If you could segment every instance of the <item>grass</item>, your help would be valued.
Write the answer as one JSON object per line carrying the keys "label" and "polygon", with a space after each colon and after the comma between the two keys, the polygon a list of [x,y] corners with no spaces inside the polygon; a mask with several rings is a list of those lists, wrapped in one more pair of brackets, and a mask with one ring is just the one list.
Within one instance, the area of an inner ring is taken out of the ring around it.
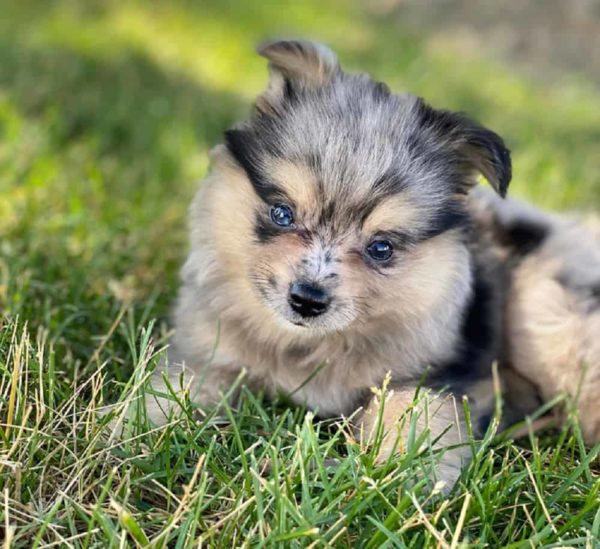
{"label": "grass", "polygon": [[407,88],[440,106],[468,111],[506,137],[514,153],[514,193],[549,208],[590,208],[599,203],[600,93],[580,78],[541,84],[494,60],[456,54],[454,44],[404,28],[400,17],[378,15],[355,2],[312,0],[279,3],[206,0],[202,2],[12,2],[0,0],[0,535],[5,547],[239,546],[478,547],[600,546],[599,447],[585,448],[573,417],[564,430],[513,442],[489,433],[451,496],[443,497],[419,478],[434,456],[408,452],[391,463],[375,466],[373,452],[353,442],[343,421],[317,422],[309,413],[245,393],[238,412],[194,422],[188,411],[164,429],[152,429],[142,418],[124,440],[116,440],[94,411],[104,403],[136,398],[166,343],[168,306],[177,287],[177,270],[186,252],[185,209],[207,166],[207,152],[228,125],[249,112],[250,102],[266,80],[264,62],[253,54],[254,44],[267,36],[311,36],[333,44],[347,67],[371,72],[397,89]]}

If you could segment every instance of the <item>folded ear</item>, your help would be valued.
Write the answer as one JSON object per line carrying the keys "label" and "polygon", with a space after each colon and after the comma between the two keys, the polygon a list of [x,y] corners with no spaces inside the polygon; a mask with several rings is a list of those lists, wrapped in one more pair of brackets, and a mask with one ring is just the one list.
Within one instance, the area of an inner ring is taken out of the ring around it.
{"label": "folded ear", "polygon": [[505,197],[512,177],[512,165],[510,153],[502,138],[494,132],[474,123],[467,119],[463,119],[463,128],[464,144],[459,148],[473,168],[483,175],[494,189],[501,197]]}
{"label": "folded ear", "polygon": [[[434,109],[419,99],[417,106],[420,117],[420,125],[422,130],[427,130],[433,133],[436,139],[444,143],[460,155],[461,162],[467,172],[477,172],[483,175],[498,194],[504,198],[512,177],[512,167],[510,153],[502,138],[494,132],[472,121],[461,113]],[[464,184],[470,187],[473,183],[473,178],[467,178]]]}
{"label": "folded ear", "polygon": [[267,89],[257,100],[257,109],[262,110],[272,110],[284,100],[286,96],[302,89],[316,88],[327,84],[341,69],[336,55],[327,47],[321,44],[304,40],[283,40],[264,43],[257,48],[258,53],[269,60],[270,77]]}

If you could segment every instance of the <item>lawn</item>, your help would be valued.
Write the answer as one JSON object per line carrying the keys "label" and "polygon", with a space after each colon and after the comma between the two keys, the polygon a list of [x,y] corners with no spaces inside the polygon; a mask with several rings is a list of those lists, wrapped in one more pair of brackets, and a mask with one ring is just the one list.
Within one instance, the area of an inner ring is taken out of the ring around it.
{"label": "lawn", "polygon": [[420,478],[434,455],[408,453],[385,465],[375,465],[373,453],[354,442],[344,421],[319,422],[309,413],[245,393],[238,411],[194,422],[187,402],[180,420],[158,430],[141,422],[120,441],[94,412],[100,405],[137,396],[168,339],[168,308],[177,288],[177,270],[187,250],[186,209],[207,165],[208,152],[232,122],[246,115],[266,79],[265,61],[253,53],[255,44],[268,36],[308,36],[333,45],[347,69],[369,72],[398,90],[407,89],[441,107],[467,111],[506,138],[515,159],[513,193],[552,209],[591,208],[600,204],[600,91],[580,76],[541,82],[498,59],[405,25],[400,15],[371,8],[376,2],[314,0],[271,2],[221,0],[152,2],[0,0],[0,537],[6,547],[231,547],[235,546],[304,547],[600,547],[600,447],[585,448],[573,417],[565,430],[530,434],[515,442],[490,430],[455,490],[445,497]]}

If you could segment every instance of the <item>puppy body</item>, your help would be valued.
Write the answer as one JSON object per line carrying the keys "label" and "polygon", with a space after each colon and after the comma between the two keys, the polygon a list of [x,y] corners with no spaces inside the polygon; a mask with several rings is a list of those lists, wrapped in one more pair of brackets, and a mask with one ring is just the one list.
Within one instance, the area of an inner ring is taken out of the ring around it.
{"label": "puppy body", "polygon": [[[394,435],[403,432],[396,424],[412,406],[412,397],[427,373],[427,422],[418,421],[440,445],[460,443],[466,431],[460,410],[451,396],[469,395],[476,426],[483,428],[494,406],[492,363],[499,360],[502,370],[511,362],[527,379],[529,358],[520,356],[519,329],[505,330],[505,317],[519,327],[532,314],[504,308],[507,301],[528,299],[527,260],[515,261],[509,244],[500,241],[498,227],[505,210],[489,198],[471,193],[477,173],[483,174],[499,194],[504,195],[510,179],[510,156],[499,136],[455,113],[435,110],[411,95],[392,95],[385,85],[342,71],[333,52],[310,42],[277,42],[260,50],[271,61],[271,78],[251,120],[226,133],[226,143],[213,150],[211,173],[204,181],[191,207],[191,251],[182,272],[183,281],[175,311],[175,335],[166,361],[152,383],[157,393],[165,393],[164,374],[175,389],[188,389],[191,399],[202,406],[214,405],[244,369],[246,384],[272,395],[282,392],[323,416],[350,414],[364,405],[357,427],[362,437],[370,437],[381,402],[370,393],[390,373],[393,391],[382,419],[389,434],[382,454],[393,447]],[[466,456],[464,448],[445,453],[438,473],[446,481],[454,481]],[[171,411],[169,399],[150,395],[146,407],[152,420],[161,424]],[[528,398],[520,414],[536,402],[528,383],[516,373],[502,379],[518,379]],[[510,341],[510,357],[503,355],[504,341]]]}
{"label": "puppy body", "polygon": [[478,192],[474,196],[472,213],[477,222],[479,234],[493,241],[496,252],[509,274],[504,312],[506,331],[503,362],[534,384],[545,401],[562,393],[576,398],[582,432],[586,440],[592,444],[600,440],[600,409],[597,403],[597,396],[600,392],[600,223],[598,219],[564,215],[559,216],[540,212],[529,206],[512,200],[500,201],[489,193]]}

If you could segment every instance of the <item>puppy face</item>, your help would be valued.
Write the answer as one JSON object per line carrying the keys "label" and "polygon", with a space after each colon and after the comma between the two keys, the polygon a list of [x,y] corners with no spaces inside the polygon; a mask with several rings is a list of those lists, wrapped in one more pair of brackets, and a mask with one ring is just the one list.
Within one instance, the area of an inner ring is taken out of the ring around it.
{"label": "puppy face", "polygon": [[259,52],[271,60],[271,78],[268,89],[258,98],[256,115],[248,122],[226,133],[226,148],[217,153],[210,202],[218,259],[238,287],[238,304],[262,310],[284,329],[313,335],[387,323],[393,318],[413,321],[430,313],[446,301],[463,298],[470,280],[468,255],[463,241],[468,222],[464,200],[479,171],[503,195],[510,179],[510,157],[500,137],[457,114],[433,109],[414,96],[391,94],[386,86],[361,75],[344,74],[330,49],[308,42],[279,42],[266,45]]}

